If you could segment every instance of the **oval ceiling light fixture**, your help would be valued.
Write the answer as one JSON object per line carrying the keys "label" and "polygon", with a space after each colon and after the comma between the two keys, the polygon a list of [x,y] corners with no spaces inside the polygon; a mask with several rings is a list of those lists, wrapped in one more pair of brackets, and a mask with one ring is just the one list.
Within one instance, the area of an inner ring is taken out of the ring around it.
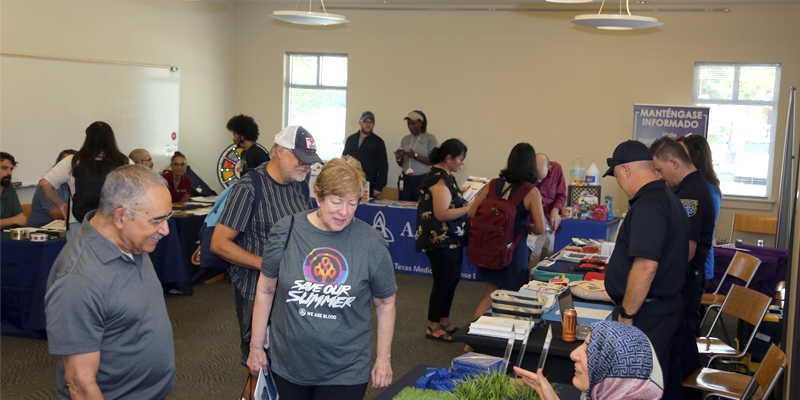
{"label": "oval ceiling light fixture", "polygon": [[626,5],[625,10],[627,14],[622,14],[622,0],[620,0],[620,14],[601,14],[605,0],[603,3],[598,14],[588,14],[578,15],[571,22],[580,25],[603,30],[623,30],[644,29],[651,28],[663,25],[663,23],[659,22],[656,18],[636,15],[631,15],[628,5],[628,0],[626,0]]}
{"label": "oval ceiling light fixture", "polygon": [[311,0],[309,0],[309,11],[286,10],[282,11],[275,11],[269,16],[272,18],[291,23],[303,25],[320,26],[334,25],[347,23],[351,22],[343,15],[329,13],[325,10],[324,1],[321,1],[323,12],[311,12]]}

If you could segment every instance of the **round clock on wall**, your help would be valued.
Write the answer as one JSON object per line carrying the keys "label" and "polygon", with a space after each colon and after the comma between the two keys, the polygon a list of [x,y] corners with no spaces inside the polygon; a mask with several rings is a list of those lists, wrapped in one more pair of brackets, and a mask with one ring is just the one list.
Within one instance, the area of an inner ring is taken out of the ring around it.
{"label": "round clock on wall", "polygon": [[[221,185],[226,188],[232,184],[241,177],[242,170],[244,163],[242,156],[243,150],[245,149],[236,144],[232,144],[225,149],[219,158],[217,172],[218,179]],[[270,151],[258,143],[253,144],[268,153]]]}

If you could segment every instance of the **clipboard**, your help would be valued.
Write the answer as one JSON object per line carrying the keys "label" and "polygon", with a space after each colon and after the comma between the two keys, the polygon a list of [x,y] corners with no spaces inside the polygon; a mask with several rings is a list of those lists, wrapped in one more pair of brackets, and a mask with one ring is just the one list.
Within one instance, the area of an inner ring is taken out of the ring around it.
{"label": "clipboard", "polygon": [[543,348],[541,353],[536,371],[538,372],[538,369],[543,369],[548,354],[552,339],[552,325],[550,325],[544,342]]}

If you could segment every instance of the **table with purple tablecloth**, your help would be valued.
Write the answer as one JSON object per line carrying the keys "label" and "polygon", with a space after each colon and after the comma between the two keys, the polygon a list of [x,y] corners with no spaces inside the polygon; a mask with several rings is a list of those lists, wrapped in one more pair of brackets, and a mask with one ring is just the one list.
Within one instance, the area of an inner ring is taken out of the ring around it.
{"label": "table with purple tablecloth", "polygon": [[[778,282],[786,279],[788,250],[742,244],[736,244],[736,249],[721,247],[714,247],[715,266],[713,279],[706,284],[706,292],[713,292],[719,284],[737,250],[760,259],[761,263],[749,287],[766,295],[773,299],[775,292],[775,288]],[[727,293],[732,284],[744,285],[743,281],[733,277],[729,277],[724,280],[720,293]]]}

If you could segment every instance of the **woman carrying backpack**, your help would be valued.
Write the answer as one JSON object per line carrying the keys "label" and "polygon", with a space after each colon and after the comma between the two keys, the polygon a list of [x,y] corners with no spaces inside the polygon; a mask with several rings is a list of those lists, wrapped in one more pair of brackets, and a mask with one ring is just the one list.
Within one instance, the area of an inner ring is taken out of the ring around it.
{"label": "woman carrying backpack", "polygon": [[41,189],[46,198],[66,216],[68,207],[57,194],[56,189],[65,183],[69,185],[72,201],[71,209],[68,218],[70,225],[68,236],[79,227],[86,213],[98,208],[101,190],[107,174],[118,167],[134,163],[118,149],[113,130],[106,122],[96,121],[87,127],[85,131],[86,137],[83,145],[77,153],[66,157],[49,170],[40,182]]}
{"label": "woman carrying backpack", "polygon": [[467,148],[462,142],[456,139],[449,139],[430,151],[431,168],[422,184],[419,199],[415,233],[416,251],[425,253],[430,260],[433,278],[433,285],[430,297],[428,317],[429,324],[426,330],[426,337],[435,340],[450,340],[452,335],[458,328],[450,326],[449,315],[455,291],[460,278],[464,247],[469,237],[469,223],[467,215],[469,208],[452,173],[460,171],[464,164]]}
{"label": "woman carrying backpack", "polygon": [[486,281],[486,292],[485,296],[475,311],[475,320],[491,308],[491,295],[495,290],[502,289],[518,291],[521,286],[529,282],[528,258],[531,250],[527,247],[527,237],[529,230],[536,234],[542,234],[545,229],[545,220],[540,191],[532,185],[537,181],[536,152],[529,143],[518,143],[512,150],[508,158],[507,167],[500,172],[499,178],[494,179],[491,183],[486,185],[480,194],[473,202],[469,210],[469,217],[474,219],[475,233],[480,222],[480,215],[476,218],[480,204],[489,196],[490,189],[494,186],[495,190],[491,197],[503,198],[513,202],[516,195],[522,191],[528,191],[516,206],[513,237],[516,244],[513,248],[513,254],[510,264],[499,269],[477,268],[477,279]]}

